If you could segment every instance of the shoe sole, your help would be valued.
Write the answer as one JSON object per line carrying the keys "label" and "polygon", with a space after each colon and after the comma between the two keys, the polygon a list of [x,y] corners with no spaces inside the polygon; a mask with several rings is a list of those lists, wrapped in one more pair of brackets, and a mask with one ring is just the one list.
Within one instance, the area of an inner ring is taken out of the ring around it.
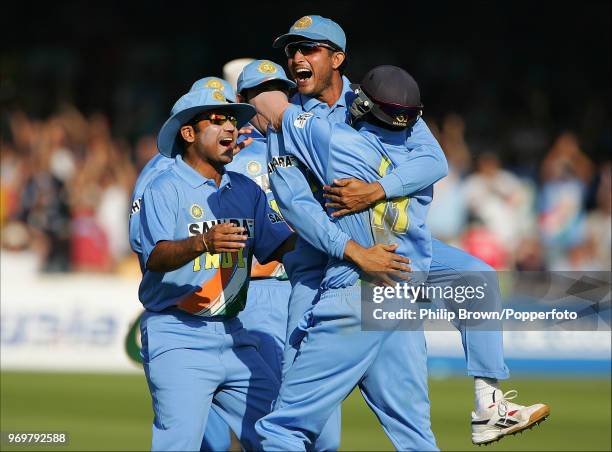
{"label": "shoe sole", "polygon": [[488,445],[499,441],[506,436],[511,436],[533,428],[547,419],[550,414],[550,409],[546,404],[544,406],[532,413],[528,421],[523,424],[519,424],[508,429],[500,431],[498,435],[490,439],[479,442],[474,442],[472,443],[479,446]]}

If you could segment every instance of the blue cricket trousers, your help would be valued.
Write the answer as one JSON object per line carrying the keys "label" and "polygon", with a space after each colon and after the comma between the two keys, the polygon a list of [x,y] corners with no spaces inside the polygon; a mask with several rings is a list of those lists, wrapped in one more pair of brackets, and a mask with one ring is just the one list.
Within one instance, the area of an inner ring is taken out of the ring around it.
{"label": "blue cricket trousers", "polygon": [[274,411],[257,422],[256,427],[266,451],[295,451],[311,449],[330,417],[355,386],[359,387],[366,401],[377,416],[395,447],[400,450],[437,450],[430,424],[425,341],[423,331],[361,331],[360,286],[343,289],[334,289],[323,292],[320,299],[308,313],[308,326],[298,354],[284,377]]}
{"label": "blue cricket trousers", "polygon": [[141,320],[142,350],[145,373],[151,394],[154,414],[152,433],[152,450],[166,450],[199,451],[210,410],[213,404],[222,419],[236,434],[244,448],[248,450],[261,450],[261,445],[254,429],[255,422],[269,412],[273,401],[277,396],[279,384],[277,377],[263,359],[258,350],[258,341],[246,332],[239,319],[207,318],[195,316],[173,308],[160,312],[146,311]]}

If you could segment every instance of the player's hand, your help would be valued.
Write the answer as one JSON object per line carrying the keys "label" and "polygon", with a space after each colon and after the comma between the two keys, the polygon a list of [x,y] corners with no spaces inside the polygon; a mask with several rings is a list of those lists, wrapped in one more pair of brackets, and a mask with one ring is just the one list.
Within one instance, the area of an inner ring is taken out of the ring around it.
{"label": "player's hand", "polygon": [[[253,141],[254,141],[252,137],[249,137],[238,143],[238,141],[233,148],[233,153],[234,157],[237,154],[246,147],[253,143]],[[251,134],[253,129],[249,127],[243,127],[238,130],[238,136],[245,135]]]}
{"label": "player's hand", "polygon": [[333,186],[325,185],[323,196],[329,201],[324,205],[330,208],[339,209],[332,213],[333,218],[361,211],[368,208],[378,201],[385,198],[385,193],[381,185],[377,182],[369,183],[353,178],[347,179],[333,179]]}
{"label": "player's hand", "polygon": [[230,223],[216,224],[207,232],[203,236],[203,240],[208,253],[215,254],[222,252],[235,252],[245,247],[248,236],[244,234],[247,231],[242,227],[238,227]]}
{"label": "player's hand", "polygon": [[249,102],[257,111],[260,114],[269,121],[271,126],[276,130],[281,130],[282,126],[282,117],[285,110],[289,105],[288,98],[284,92],[276,89],[273,89],[269,91],[263,91],[257,94],[250,99]]}
{"label": "player's hand", "polygon": [[409,266],[411,262],[410,259],[396,253],[398,245],[392,245],[378,244],[368,248],[364,248],[352,241],[349,241],[345,250],[345,257],[355,263],[361,270],[367,279],[388,286],[395,286],[399,280],[409,281],[412,270]]}

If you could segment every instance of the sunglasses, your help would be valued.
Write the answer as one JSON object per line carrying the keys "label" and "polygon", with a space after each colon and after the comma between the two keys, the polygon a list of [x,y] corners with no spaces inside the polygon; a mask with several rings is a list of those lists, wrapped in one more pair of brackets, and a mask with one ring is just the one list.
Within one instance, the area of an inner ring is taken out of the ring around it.
{"label": "sunglasses", "polygon": [[215,113],[211,113],[195,118],[191,123],[191,125],[194,125],[201,121],[206,120],[210,121],[212,124],[220,126],[224,124],[229,121],[233,125],[231,126],[237,127],[238,122],[237,118],[231,115],[219,114]]}
{"label": "sunglasses", "polygon": [[296,52],[299,51],[302,55],[307,56],[317,52],[319,48],[325,48],[334,51],[338,51],[338,49],[330,45],[321,42],[309,41],[300,41],[298,42],[293,42],[286,45],[284,49],[287,58],[293,58]]}

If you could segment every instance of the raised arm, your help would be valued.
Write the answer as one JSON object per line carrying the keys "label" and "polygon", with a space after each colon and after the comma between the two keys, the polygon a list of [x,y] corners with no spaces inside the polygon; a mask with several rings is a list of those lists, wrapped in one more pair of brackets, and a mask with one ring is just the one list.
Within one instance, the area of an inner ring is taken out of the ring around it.
{"label": "raised arm", "polygon": [[326,207],[338,209],[332,216],[336,217],[360,211],[369,208],[375,203],[383,199],[389,199],[411,195],[433,184],[447,175],[448,171],[448,165],[444,154],[440,146],[423,120],[419,119],[413,127],[406,141],[407,152],[406,160],[397,166],[393,171],[376,182],[368,183],[355,179],[343,179],[334,181],[334,185],[324,187],[325,192],[324,196],[328,201]]}

